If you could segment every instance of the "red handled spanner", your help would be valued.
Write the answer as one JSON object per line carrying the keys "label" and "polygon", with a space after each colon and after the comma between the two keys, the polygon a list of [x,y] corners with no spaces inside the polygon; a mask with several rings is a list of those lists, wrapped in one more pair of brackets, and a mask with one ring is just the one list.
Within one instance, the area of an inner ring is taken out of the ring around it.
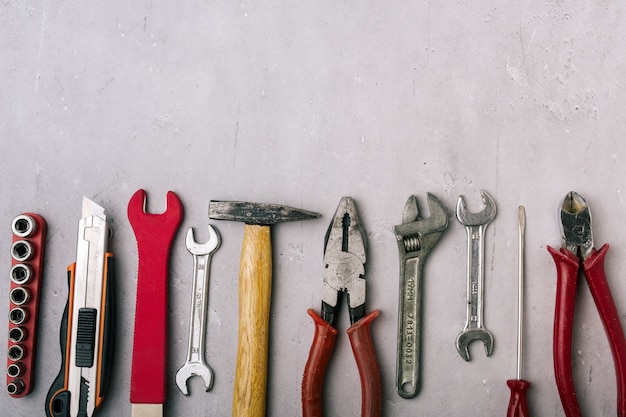
{"label": "red handled spanner", "polygon": [[166,393],[166,364],[168,261],[171,244],[183,218],[183,206],[177,195],[170,190],[167,194],[167,208],[163,214],[153,214],[145,212],[146,192],[140,188],[131,198],[128,207],[128,217],[137,239],[138,251],[138,276],[131,378],[131,388],[130,397],[133,417],[162,417]]}

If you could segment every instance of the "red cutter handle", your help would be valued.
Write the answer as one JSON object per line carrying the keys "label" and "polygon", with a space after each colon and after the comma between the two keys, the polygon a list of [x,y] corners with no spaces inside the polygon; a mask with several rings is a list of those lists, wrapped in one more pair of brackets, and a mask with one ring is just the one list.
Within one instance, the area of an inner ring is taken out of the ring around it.
{"label": "red cutter handle", "polygon": [[618,312],[607,281],[604,268],[604,259],[609,248],[608,244],[604,244],[599,250],[592,253],[583,264],[583,270],[593,298],[598,310],[608,338],[614,362],[614,366],[616,371],[617,389],[617,415],[621,417],[626,416],[626,340]]}
{"label": "red cutter handle", "polygon": [[572,333],[575,299],[579,267],[579,260],[575,255],[563,248],[558,251],[549,246],[547,248],[556,263],[557,273],[556,304],[555,309],[553,343],[554,366],[556,383],[566,417],[583,417],[577,400],[573,382],[571,358]]}
{"label": "red cutter handle", "polygon": [[382,389],[380,371],[371,337],[370,328],[371,322],[380,314],[380,310],[374,310],[363,318],[359,320],[349,328],[347,332],[349,336],[359,372],[361,381],[362,399],[362,417],[380,417],[382,408]]}
{"label": "red cutter handle", "polygon": [[316,314],[314,310],[310,309],[306,311],[313,318],[315,326],[315,334],[307,362],[305,367],[302,388],[303,417],[320,417],[323,415],[322,408],[323,403],[322,398],[322,391],[325,372],[330,357],[333,350],[337,334],[337,330]]}

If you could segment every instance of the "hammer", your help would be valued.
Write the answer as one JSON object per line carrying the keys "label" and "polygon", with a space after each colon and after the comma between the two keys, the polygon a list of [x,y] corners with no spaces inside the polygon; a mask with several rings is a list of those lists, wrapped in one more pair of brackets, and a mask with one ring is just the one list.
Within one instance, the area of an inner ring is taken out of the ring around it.
{"label": "hammer", "polygon": [[209,202],[209,218],[245,222],[245,226],[240,261],[238,346],[233,399],[233,417],[263,417],[265,413],[268,353],[268,334],[272,277],[272,259],[270,226],[280,222],[318,218],[320,214],[308,211],[280,205],[243,202],[213,201]]}

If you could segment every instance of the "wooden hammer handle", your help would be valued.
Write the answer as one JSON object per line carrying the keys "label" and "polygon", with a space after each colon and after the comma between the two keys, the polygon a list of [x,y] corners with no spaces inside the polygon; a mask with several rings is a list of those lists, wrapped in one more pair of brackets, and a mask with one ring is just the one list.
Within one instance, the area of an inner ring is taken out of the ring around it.
{"label": "wooden hammer handle", "polygon": [[270,226],[245,225],[240,263],[239,290],[239,321],[237,361],[234,385],[233,406],[233,417],[263,417],[265,413],[267,374],[268,350],[268,334],[272,278],[272,258]]}

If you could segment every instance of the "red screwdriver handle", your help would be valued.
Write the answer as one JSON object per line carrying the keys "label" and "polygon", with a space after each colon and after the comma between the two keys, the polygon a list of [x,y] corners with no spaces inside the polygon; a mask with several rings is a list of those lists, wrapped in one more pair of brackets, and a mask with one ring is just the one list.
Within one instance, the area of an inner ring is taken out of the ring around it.
{"label": "red screwdriver handle", "polygon": [[349,336],[359,372],[361,381],[362,399],[362,417],[380,417],[382,408],[382,389],[380,371],[371,337],[370,328],[371,322],[380,314],[380,310],[375,310],[370,313],[352,325],[347,332]]}
{"label": "red screwdriver handle", "polygon": [[325,373],[328,362],[334,347],[337,334],[337,330],[316,314],[314,310],[308,308],[307,312],[313,318],[315,326],[315,334],[306,365],[304,371],[302,386],[302,395],[303,417],[322,417],[322,391]]}
{"label": "red screwdriver handle", "polygon": [[507,380],[507,384],[511,391],[511,395],[507,411],[507,417],[530,417],[526,396],[526,392],[530,386],[529,381],[518,379],[513,380]]}
{"label": "red screwdriver handle", "polygon": [[594,251],[583,263],[583,270],[593,298],[599,313],[607,335],[613,358],[616,373],[617,387],[617,415],[621,417],[626,416],[626,340],[618,312],[607,281],[604,268],[604,259],[609,248],[608,244],[604,244],[598,251]]}
{"label": "red screwdriver handle", "polygon": [[575,255],[563,248],[558,251],[549,246],[547,248],[554,260],[557,271],[557,281],[553,341],[554,368],[557,387],[566,417],[581,417],[582,415],[576,396],[573,381],[571,356],[572,332],[575,299],[579,266],[579,260]]}

